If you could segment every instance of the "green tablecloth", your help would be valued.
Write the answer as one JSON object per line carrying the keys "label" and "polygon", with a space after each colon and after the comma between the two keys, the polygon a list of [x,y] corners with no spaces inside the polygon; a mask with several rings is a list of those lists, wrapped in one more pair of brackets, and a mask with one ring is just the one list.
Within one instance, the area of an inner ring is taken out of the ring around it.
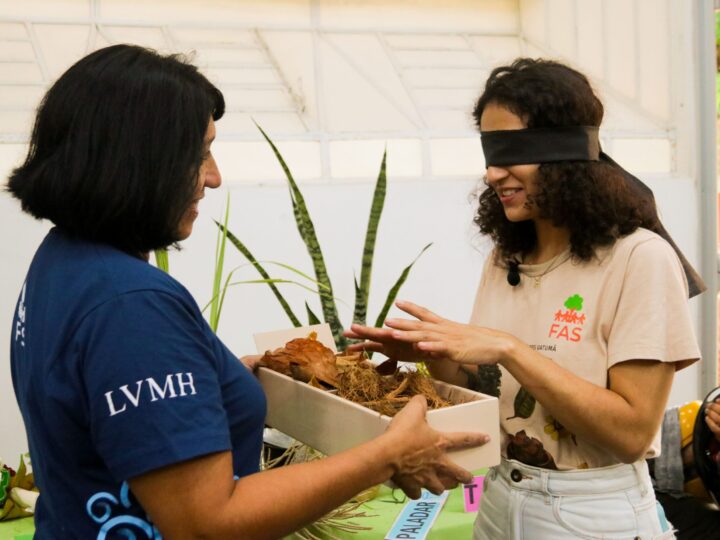
{"label": "green tablecloth", "polygon": [[[370,517],[366,517],[355,520],[356,524],[371,528],[370,530],[358,531],[354,533],[339,532],[334,535],[344,540],[378,540],[383,539],[407,501],[399,489],[394,492],[395,498],[403,502],[397,502],[393,497],[393,491],[382,485],[377,496],[372,500],[363,505],[363,509]],[[463,540],[471,538],[475,513],[464,513],[464,496],[462,486],[451,491],[449,496],[429,535],[427,540]],[[34,531],[34,525],[32,517],[0,522],[0,540],[30,540]]]}
{"label": "green tablecloth", "polygon": [[4,521],[0,521],[0,540],[31,540],[35,529],[33,517]]}
{"label": "green tablecloth", "polygon": [[[381,540],[390,529],[408,499],[400,503],[393,501],[392,491],[384,485],[377,496],[362,507],[367,514],[375,516],[361,518],[354,521],[359,525],[373,528],[366,531],[358,531],[354,533],[335,533],[338,538],[350,540]],[[476,514],[464,512],[464,495],[462,486],[451,491],[442,511],[436,520],[428,536],[428,540],[465,540],[471,538],[473,525]],[[394,495],[399,499],[403,499],[403,493],[397,489]]]}

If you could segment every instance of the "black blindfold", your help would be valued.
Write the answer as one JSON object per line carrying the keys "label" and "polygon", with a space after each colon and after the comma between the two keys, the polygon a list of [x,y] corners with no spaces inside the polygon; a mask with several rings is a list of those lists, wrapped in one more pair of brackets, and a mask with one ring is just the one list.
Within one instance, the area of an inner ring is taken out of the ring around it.
{"label": "black blindfold", "polygon": [[565,161],[595,161],[599,159],[600,149],[597,126],[569,126],[562,127],[489,131],[481,132],[481,141],[487,166],[508,166],[522,164],[532,164]]}

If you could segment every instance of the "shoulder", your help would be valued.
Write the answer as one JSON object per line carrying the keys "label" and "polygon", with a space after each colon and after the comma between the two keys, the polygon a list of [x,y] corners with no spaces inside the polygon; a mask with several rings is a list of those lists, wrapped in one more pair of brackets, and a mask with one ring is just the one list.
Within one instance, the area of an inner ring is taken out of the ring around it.
{"label": "shoulder", "polygon": [[614,245],[616,249],[621,248],[633,247],[649,243],[652,245],[665,245],[671,249],[672,249],[668,242],[656,233],[644,228],[639,228],[627,235],[621,237],[616,241]]}
{"label": "shoulder", "polygon": [[187,289],[170,275],[146,261],[104,246],[98,249],[98,255],[102,266],[100,270],[111,280],[116,295],[148,290],[172,295],[189,296]]}
{"label": "shoulder", "polygon": [[602,264],[607,265],[608,271],[615,275],[622,276],[625,281],[630,280],[637,286],[660,286],[661,283],[683,292],[683,297],[687,300],[688,283],[682,264],[675,250],[664,238],[649,230],[640,228],[634,232],[617,240],[606,254],[606,260],[602,260]]}
{"label": "shoulder", "polygon": [[679,259],[671,245],[659,235],[649,230],[643,228],[639,228],[632,233],[618,239],[611,247],[599,252],[600,259],[607,257],[610,264],[628,265],[633,262],[663,263],[681,267]]}
{"label": "shoulder", "polygon": [[172,276],[153,265],[147,260],[127,253],[107,244],[88,242],[81,240],[71,240],[72,244],[70,256],[76,260],[68,262],[76,267],[81,266],[107,280],[110,289],[117,294],[121,294],[144,290],[154,290],[171,294],[189,295],[188,291],[176,280]]}
{"label": "shoulder", "polygon": [[27,283],[28,289],[37,299],[51,298],[54,306],[61,306],[66,313],[72,313],[73,319],[78,320],[98,307],[123,297],[147,295],[174,299],[190,308],[197,306],[186,288],[171,276],[140,258],[130,255],[107,244],[96,243],[70,237],[53,228],[39,249],[29,271]]}
{"label": "shoulder", "polygon": [[126,316],[135,311],[141,317],[150,317],[150,313],[157,312],[158,316],[173,314],[182,314],[189,321],[196,321],[202,318],[196,302],[187,289],[170,275],[145,261],[111,249],[98,251],[102,263],[99,272],[100,279],[107,279],[110,286],[102,287],[102,294],[98,295],[95,302],[87,305],[88,315],[99,310],[111,313],[115,309],[122,311]]}

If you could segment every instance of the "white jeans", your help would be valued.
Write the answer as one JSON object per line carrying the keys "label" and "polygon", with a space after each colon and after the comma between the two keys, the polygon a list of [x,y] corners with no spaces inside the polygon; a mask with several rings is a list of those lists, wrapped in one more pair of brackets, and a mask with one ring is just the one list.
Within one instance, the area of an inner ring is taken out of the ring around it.
{"label": "white jeans", "polygon": [[642,461],[631,465],[619,465],[596,469],[565,471],[553,471],[529,466],[513,460],[503,460],[499,466],[491,468],[486,476],[479,512],[474,527],[473,540],[558,540],[562,539],[667,540],[675,538],[672,528],[667,522],[656,502],[646,463]]}

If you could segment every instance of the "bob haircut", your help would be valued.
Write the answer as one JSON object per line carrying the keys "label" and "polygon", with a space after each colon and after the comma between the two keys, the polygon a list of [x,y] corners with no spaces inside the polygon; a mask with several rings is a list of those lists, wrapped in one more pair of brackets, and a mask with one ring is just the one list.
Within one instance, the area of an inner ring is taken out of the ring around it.
{"label": "bob haircut", "polygon": [[11,173],[7,190],[22,203],[23,210],[40,219],[47,219],[71,235],[92,241],[107,243],[134,255],[169,246],[178,240],[179,223],[196,191],[199,171],[203,156],[203,143],[210,119],[221,119],[225,107],[223,95],[196,68],[178,55],[164,56],[145,48],[129,45],[116,45],[95,51],[70,67],[50,88],[40,104],[32,132],[28,154],[23,164]]}
{"label": "bob haircut", "polygon": [[[594,256],[595,248],[612,244],[617,238],[631,233],[641,226],[655,230],[657,221],[654,201],[642,199],[627,185],[622,171],[609,163],[601,161],[567,161],[540,164],[537,177],[538,193],[530,203],[538,206],[540,218],[551,220],[555,226],[566,228],[570,233],[570,251],[578,260],[589,260]],[[557,62],[538,59],[520,58],[508,66],[502,66],[493,70],[472,113],[479,129],[483,111],[488,104],[493,103],[506,108],[524,120],[529,128],[568,126],[600,126],[604,112],[603,105],[594,93],[586,77],[577,71]],[[480,193],[478,208],[474,220],[483,234],[489,235],[497,247],[497,256],[507,260],[519,254],[527,254],[534,249],[537,239],[533,221],[511,222],[506,218],[502,205],[493,189],[488,187]]]}

